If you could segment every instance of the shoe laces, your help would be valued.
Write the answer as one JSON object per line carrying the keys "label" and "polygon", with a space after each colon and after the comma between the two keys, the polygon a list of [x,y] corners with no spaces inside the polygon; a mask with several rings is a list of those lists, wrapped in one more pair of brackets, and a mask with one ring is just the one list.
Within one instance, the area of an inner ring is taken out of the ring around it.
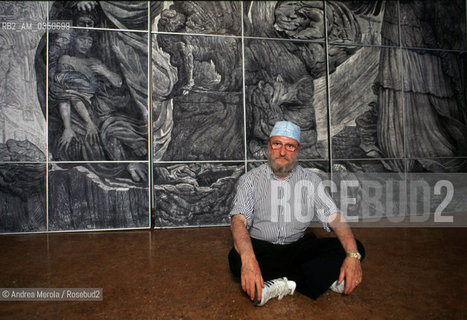
{"label": "shoe laces", "polygon": [[282,278],[278,279],[271,280],[264,282],[264,284],[267,289],[268,294],[271,298],[277,296],[279,300],[281,299],[288,294],[289,294],[289,290],[288,283],[286,278]]}

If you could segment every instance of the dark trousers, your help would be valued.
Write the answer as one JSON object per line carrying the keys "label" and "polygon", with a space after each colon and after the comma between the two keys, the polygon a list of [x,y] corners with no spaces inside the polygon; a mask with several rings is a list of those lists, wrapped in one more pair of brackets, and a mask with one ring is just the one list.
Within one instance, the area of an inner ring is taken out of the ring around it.
{"label": "dark trousers", "polygon": [[[285,277],[297,283],[297,291],[314,299],[316,299],[329,288],[332,283],[338,279],[341,267],[346,255],[342,246],[337,238],[318,238],[312,233],[307,233],[304,237],[294,243],[285,245],[273,244],[266,241],[259,240],[252,238],[253,249],[260,267],[264,281],[281,277]],[[241,272],[241,258],[233,247],[229,254],[229,263],[231,271],[235,277],[240,278]],[[363,245],[357,240],[358,251],[365,257],[365,251]]]}

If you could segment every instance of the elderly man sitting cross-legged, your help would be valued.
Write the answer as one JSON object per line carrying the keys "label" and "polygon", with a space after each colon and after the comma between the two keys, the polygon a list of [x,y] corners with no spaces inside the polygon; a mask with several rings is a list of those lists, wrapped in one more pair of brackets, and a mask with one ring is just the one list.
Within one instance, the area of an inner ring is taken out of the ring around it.
{"label": "elderly man sitting cross-legged", "polygon": [[[331,198],[325,190],[321,180],[315,173],[298,165],[296,161],[300,145],[300,127],[288,121],[280,121],[275,124],[268,141],[269,161],[243,175],[239,180],[236,195],[231,213],[231,227],[234,245],[229,254],[229,262],[232,273],[241,280],[241,286],[255,304],[262,307],[269,299],[276,297],[280,299],[286,295],[294,293],[295,289],[315,300],[328,289],[341,293],[350,294],[362,280],[361,260],[364,256],[364,249],[360,242],[356,241],[351,230]],[[330,226],[338,238],[318,238],[312,233],[305,233],[315,213],[328,231]]]}

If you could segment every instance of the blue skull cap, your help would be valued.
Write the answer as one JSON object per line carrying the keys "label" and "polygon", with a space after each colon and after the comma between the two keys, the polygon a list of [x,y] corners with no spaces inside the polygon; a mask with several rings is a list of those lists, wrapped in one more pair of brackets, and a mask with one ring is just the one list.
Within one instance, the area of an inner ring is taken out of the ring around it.
{"label": "blue skull cap", "polygon": [[280,121],[276,122],[271,132],[269,137],[276,136],[282,136],[294,139],[295,140],[299,143],[300,143],[300,127],[289,121]]}

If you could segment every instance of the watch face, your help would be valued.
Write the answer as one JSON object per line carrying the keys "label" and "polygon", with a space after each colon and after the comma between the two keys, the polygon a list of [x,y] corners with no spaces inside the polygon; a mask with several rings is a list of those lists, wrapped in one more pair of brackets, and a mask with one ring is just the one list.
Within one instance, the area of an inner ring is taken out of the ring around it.
{"label": "watch face", "polygon": [[359,260],[361,260],[361,254],[358,252],[351,252],[353,253],[348,253],[347,256],[355,258]]}

